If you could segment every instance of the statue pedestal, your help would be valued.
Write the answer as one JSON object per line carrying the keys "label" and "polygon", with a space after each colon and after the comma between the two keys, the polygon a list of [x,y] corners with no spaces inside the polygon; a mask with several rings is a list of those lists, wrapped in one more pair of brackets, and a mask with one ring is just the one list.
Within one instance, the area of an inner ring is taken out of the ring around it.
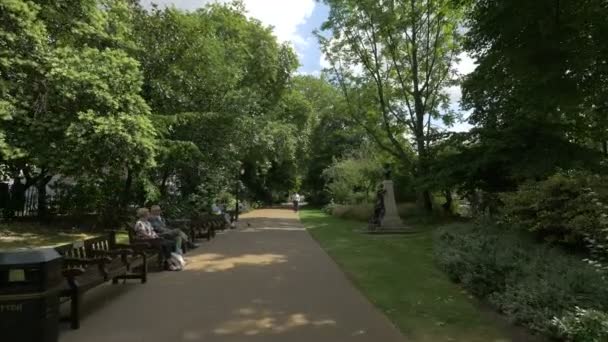
{"label": "statue pedestal", "polygon": [[382,198],[383,203],[379,202],[383,207],[384,211],[384,215],[379,222],[374,224],[375,220],[375,215],[370,221],[370,225],[367,230],[362,231],[368,234],[403,234],[414,233],[415,231],[406,227],[399,216],[395,199],[393,183],[390,179],[383,182],[383,188],[384,194]]}
{"label": "statue pedestal", "polygon": [[393,181],[389,180],[384,180],[383,185],[385,192],[384,197],[385,213],[378,230],[381,231],[401,231],[406,229],[400,217],[399,217],[395,198],[394,194],[394,190]]}

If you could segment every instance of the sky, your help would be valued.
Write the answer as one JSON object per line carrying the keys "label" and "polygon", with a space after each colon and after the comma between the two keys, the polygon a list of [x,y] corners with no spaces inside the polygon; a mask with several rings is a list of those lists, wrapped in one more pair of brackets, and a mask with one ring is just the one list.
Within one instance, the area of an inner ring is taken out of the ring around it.
{"label": "sky", "polygon": [[[317,40],[312,32],[319,28],[326,19],[329,13],[329,9],[325,4],[312,0],[243,0],[249,15],[258,19],[264,24],[274,27],[274,32],[280,42],[291,42],[299,58],[301,65],[298,72],[302,74],[318,74],[327,64],[322,55]],[[152,2],[162,6],[173,6],[186,10],[194,10],[212,1],[226,2],[230,0],[140,0],[144,6],[149,6]],[[456,67],[461,74],[467,74],[474,70],[475,66],[474,61],[465,55],[461,55],[461,61]],[[451,101],[451,107],[458,111],[461,94],[460,87],[453,87],[448,89]],[[459,123],[449,129],[455,131],[464,131],[471,128],[467,123]]]}

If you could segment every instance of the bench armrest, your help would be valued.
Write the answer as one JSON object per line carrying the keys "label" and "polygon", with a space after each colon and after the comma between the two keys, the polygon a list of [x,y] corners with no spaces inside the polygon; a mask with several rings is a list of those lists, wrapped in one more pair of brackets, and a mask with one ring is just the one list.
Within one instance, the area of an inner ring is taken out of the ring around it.
{"label": "bench armrest", "polygon": [[65,257],[63,259],[64,264],[68,266],[75,267],[79,267],[91,265],[101,265],[112,261],[112,259],[108,257],[85,258]]}
{"label": "bench armrest", "polygon": [[80,267],[76,267],[74,268],[66,269],[62,271],[62,275],[67,278],[72,279],[85,273],[85,269]]}
{"label": "bench armrest", "polygon": [[132,254],[134,253],[133,249],[129,248],[119,248],[121,249],[103,250],[99,250],[91,251],[94,255],[104,257],[117,257]]}

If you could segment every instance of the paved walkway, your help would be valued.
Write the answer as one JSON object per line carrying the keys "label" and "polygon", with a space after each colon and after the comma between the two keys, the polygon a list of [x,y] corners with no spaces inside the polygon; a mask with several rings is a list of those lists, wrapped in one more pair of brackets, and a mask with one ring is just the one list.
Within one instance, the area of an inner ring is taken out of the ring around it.
{"label": "paved walkway", "polygon": [[60,336],[60,342],[135,342],[222,341],[331,342],[355,341],[384,342],[404,341],[395,327],[353,287],[336,265],[303,228],[295,214],[288,210],[257,210],[242,217],[240,229],[227,232],[189,254],[187,269],[181,272],[165,272],[151,274],[148,284],[105,285],[85,297],[89,311],[83,319],[81,329],[75,331],[64,329]]}

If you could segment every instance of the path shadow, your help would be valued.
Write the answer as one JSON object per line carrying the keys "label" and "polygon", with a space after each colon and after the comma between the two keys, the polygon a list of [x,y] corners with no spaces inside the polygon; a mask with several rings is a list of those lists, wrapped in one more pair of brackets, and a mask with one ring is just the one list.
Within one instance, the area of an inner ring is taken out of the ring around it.
{"label": "path shadow", "polygon": [[239,227],[238,231],[243,232],[270,230],[297,231],[305,231],[305,228],[297,218],[282,218],[258,216],[259,217],[245,217],[241,219],[239,223]]}
{"label": "path shadow", "polygon": [[[88,291],[82,298],[81,315],[81,326],[86,326],[87,317],[94,315],[105,307],[111,304],[112,302],[120,300],[124,296],[132,292],[145,285],[141,284],[137,281],[131,280],[124,284],[122,283],[116,284],[106,283]],[[61,304],[60,309],[61,317],[69,317],[70,303],[69,301]],[[71,330],[68,322],[60,322],[60,332],[63,332]]]}

